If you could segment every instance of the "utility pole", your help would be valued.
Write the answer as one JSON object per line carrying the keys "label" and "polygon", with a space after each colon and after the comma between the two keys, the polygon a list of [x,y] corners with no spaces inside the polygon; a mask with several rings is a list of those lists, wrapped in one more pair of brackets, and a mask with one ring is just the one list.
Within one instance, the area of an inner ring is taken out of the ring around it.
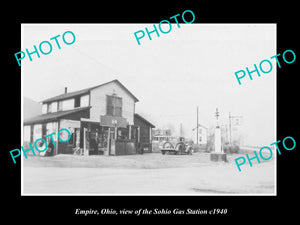
{"label": "utility pole", "polygon": [[198,130],[199,126],[199,122],[198,119],[199,121],[198,114],[198,105],[197,108],[197,122],[196,127],[197,131],[196,134],[197,142],[196,140],[197,151],[198,149],[198,144],[199,136],[198,138],[199,132],[199,128]]}
{"label": "utility pole", "polygon": [[218,108],[216,108],[215,117],[216,117],[216,121],[215,136],[215,148],[214,152],[217,153],[222,153],[222,143],[221,128],[220,128],[218,119],[220,115],[219,110],[218,112]]}
{"label": "utility pole", "polygon": [[230,146],[232,142],[231,139],[232,139],[231,136],[231,114],[229,111],[229,138],[230,136],[229,141]]}
{"label": "utility pole", "polygon": [[218,108],[216,108],[216,111],[215,115],[217,123],[217,125],[215,126],[219,127],[218,118],[220,116],[218,110]]}
{"label": "utility pole", "polygon": [[184,136],[183,135],[182,128],[182,123],[180,123],[180,137]]}

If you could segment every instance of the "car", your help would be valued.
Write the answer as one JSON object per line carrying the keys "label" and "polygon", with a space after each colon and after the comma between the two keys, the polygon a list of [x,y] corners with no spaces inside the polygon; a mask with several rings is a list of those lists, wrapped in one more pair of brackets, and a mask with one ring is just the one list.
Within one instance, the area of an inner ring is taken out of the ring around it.
{"label": "car", "polygon": [[182,137],[178,137],[180,138],[170,138],[169,140],[164,142],[160,148],[161,152],[163,155],[168,154],[182,155],[185,154],[191,155],[193,151],[193,146],[192,144],[188,142],[184,142],[184,138]]}

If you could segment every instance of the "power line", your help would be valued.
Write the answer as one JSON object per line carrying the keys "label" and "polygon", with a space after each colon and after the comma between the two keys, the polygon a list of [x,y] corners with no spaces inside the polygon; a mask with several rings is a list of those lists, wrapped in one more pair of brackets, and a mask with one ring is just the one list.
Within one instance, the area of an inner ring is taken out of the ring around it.
{"label": "power line", "polygon": [[97,59],[96,59],[88,54],[85,53],[75,47],[73,48],[71,48],[71,49],[76,51],[80,54],[84,56],[85,56],[98,64],[100,64],[100,65],[105,67],[113,72],[117,74],[118,74],[120,73],[116,71],[110,67],[105,64],[104,64]]}

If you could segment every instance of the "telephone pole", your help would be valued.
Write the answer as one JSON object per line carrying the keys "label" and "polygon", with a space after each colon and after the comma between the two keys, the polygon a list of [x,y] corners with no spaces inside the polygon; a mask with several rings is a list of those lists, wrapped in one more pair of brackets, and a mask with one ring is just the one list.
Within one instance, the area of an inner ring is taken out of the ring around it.
{"label": "telephone pole", "polygon": [[231,114],[229,111],[229,138],[230,136],[229,141],[230,146],[232,142],[231,139],[232,139],[231,136]]}
{"label": "telephone pole", "polygon": [[199,121],[198,120],[199,120],[198,115],[198,105],[197,107],[197,122],[196,126],[197,130],[196,134],[197,142],[196,140],[197,151],[198,149],[198,144],[199,136],[198,138],[199,132],[199,128],[198,130],[199,125]]}
{"label": "telephone pole", "polygon": [[184,137],[183,136],[182,123],[180,123],[180,137]]}

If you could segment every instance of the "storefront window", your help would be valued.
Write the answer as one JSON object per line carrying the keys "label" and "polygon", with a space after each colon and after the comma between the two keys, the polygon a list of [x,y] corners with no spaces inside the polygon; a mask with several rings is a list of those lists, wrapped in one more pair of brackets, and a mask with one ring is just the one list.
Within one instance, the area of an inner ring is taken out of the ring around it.
{"label": "storefront window", "polygon": [[137,138],[137,128],[135,127],[131,127],[131,138],[132,140],[136,140]]}
{"label": "storefront window", "polygon": [[31,131],[30,126],[24,126],[24,136],[23,134],[24,140],[22,141],[26,142],[30,142],[30,137]]}
{"label": "storefront window", "polygon": [[108,140],[108,136],[109,128],[107,127],[103,127],[102,126],[101,131],[99,135],[99,147],[102,148],[107,148]]}
{"label": "storefront window", "polygon": [[126,128],[118,128],[117,135],[118,133],[117,138],[118,139],[123,140],[128,139],[128,129]]}
{"label": "storefront window", "polygon": [[[57,127],[57,123],[55,122],[49,122],[51,123],[47,123],[46,126],[46,135],[48,135],[54,132],[56,132]],[[56,143],[57,140],[57,135],[52,135],[52,137]],[[48,137],[49,140],[46,141],[50,141],[50,138],[50,137]]]}
{"label": "storefront window", "polygon": [[35,124],[34,127],[34,132],[33,136],[34,136],[33,140],[35,140],[41,138],[42,138],[42,124]]}

